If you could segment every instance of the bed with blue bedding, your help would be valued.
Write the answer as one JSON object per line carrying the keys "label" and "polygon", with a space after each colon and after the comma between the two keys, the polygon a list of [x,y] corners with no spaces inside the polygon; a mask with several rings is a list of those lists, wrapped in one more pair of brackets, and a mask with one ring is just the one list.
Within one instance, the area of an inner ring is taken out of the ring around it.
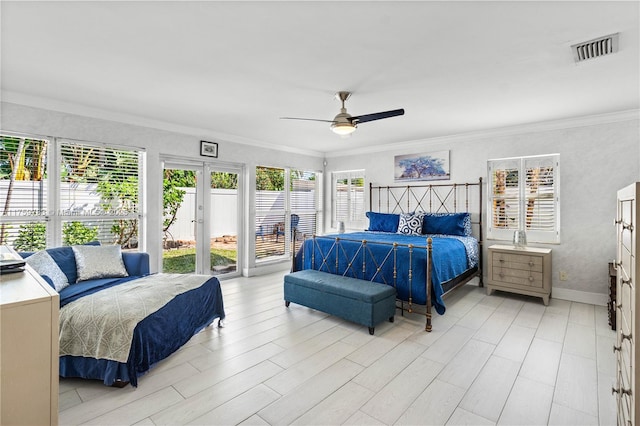
{"label": "bed with blue bedding", "polygon": [[[217,278],[207,275],[149,274],[148,255],[144,253],[130,253],[103,246],[93,249],[75,246],[49,249],[26,257],[26,261],[60,293],[60,345],[59,374],[63,377],[76,377],[101,380],[106,385],[138,385],[138,379],[158,362],[168,357],[182,346],[195,334],[218,319],[218,326],[225,316],[221,288]],[[108,252],[115,251],[112,256]]]}
{"label": "bed with blue bedding", "polygon": [[[482,179],[475,183],[376,187],[370,186],[370,208],[377,201],[378,210],[385,206],[388,212],[367,212],[369,223],[368,230],[337,234],[305,236],[294,258],[292,270],[312,269],[395,286],[400,310],[413,312],[415,304],[423,306],[426,319],[425,331],[431,331],[432,306],[440,316],[446,312],[444,296],[477,276],[482,287],[482,248],[481,201]],[[468,211],[471,203],[478,206],[477,220],[467,211],[458,211],[460,205]],[[469,187],[478,185],[477,198],[470,193]]]}
{"label": "bed with blue bedding", "polygon": [[76,292],[68,299],[61,291],[60,326],[60,376],[98,379],[109,385],[119,382],[137,386],[137,379],[158,362],[169,356],[182,346],[195,334],[218,318],[224,319],[223,301],[219,280],[214,277],[202,275],[155,274],[111,283],[105,286],[98,283],[85,287],[81,293]]}

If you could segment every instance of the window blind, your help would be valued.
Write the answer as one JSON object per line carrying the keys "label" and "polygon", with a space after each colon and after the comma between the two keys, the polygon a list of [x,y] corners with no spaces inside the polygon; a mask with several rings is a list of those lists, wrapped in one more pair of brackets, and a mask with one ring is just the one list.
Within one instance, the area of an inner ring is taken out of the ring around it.
{"label": "window blind", "polygon": [[256,169],[256,188],[255,203],[256,207],[255,226],[255,258],[260,261],[269,260],[275,257],[289,256],[291,252],[290,242],[294,236],[299,239],[303,234],[312,234],[317,232],[318,226],[322,220],[322,202],[320,196],[322,175],[319,173],[295,169],[287,169],[259,166]]}
{"label": "window blind", "polygon": [[346,227],[359,228],[364,227],[365,209],[365,198],[364,187],[365,175],[364,170],[356,170],[354,171],[347,171],[333,172],[332,176],[333,188],[333,226],[336,228],[338,220],[344,222]]}
{"label": "window blind", "polygon": [[140,185],[141,153],[136,150],[97,146],[79,142],[61,141],[59,154],[60,164],[58,211],[62,220],[63,244],[78,244],[91,237],[104,243],[121,245],[124,249],[137,247],[139,240]]}
{"label": "window blind", "polygon": [[318,185],[317,173],[299,170],[293,170],[291,173],[291,190],[290,194],[292,221],[292,228],[294,224],[293,214],[298,216],[298,222],[295,226],[297,232],[301,234],[311,235],[316,233],[319,221],[318,198],[317,183]]}
{"label": "window blind", "polygon": [[2,223],[0,231],[2,243],[11,245],[19,251],[34,251],[50,246],[78,244],[94,240],[109,244],[119,244],[126,248],[137,247],[139,240],[140,185],[143,151],[92,145],[88,143],[58,139],[42,140],[19,136],[0,135],[0,198],[2,202]]}
{"label": "window blind", "polygon": [[47,224],[46,219],[49,207],[47,200],[48,193],[47,174],[47,151],[50,144],[48,140],[9,135],[0,135],[0,203],[0,244],[6,244],[19,251],[36,251],[46,247],[47,237]]}

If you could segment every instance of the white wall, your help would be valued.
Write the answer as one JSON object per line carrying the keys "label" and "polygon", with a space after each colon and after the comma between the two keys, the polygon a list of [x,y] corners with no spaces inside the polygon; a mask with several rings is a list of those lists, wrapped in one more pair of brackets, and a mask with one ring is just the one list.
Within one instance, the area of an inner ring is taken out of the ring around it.
{"label": "white wall", "polygon": [[[253,225],[255,218],[253,198],[255,190],[255,169],[257,165],[280,167],[294,166],[312,171],[321,171],[323,159],[319,157],[293,152],[280,151],[264,147],[222,140],[205,134],[197,135],[166,131],[153,128],[48,110],[10,103],[2,102],[0,106],[0,130],[52,137],[61,137],[85,141],[145,148],[147,155],[146,185],[147,193],[145,218],[148,229],[141,248],[150,253],[151,271],[158,271],[161,260],[162,232],[162,167],[160,158],[173,158],[183,160],[206,161],[223,166],[244,167],[245,173],[243,177],[245,183],[242,213],[239,219],[241,226],[239,237],[245,240],[243,254],[242,271],[246,276],[255,265],[255,259],[248,254],[253,252],[251,245],[255,243]],[[199,156],[201,139],[217,142],[219,154],[217,159]]]}
{"label": "white wall", "polygon": [[[330,189],[331,171],[357,169],[366,169],[366,183],[393,184],[393,160],[395,155],[450,150],[451,182],[476,181],[481,175],[487,182],[487,159],[508,157],[560,153],[561,183],[561,244],[547,246],[553,250],[553,283],[554,295],[559,298],[604,303],[608,296],[608,261],[615,259],[615,230],[613,224],[616,213],[616,191],[640,178],[640,145],[638,111],[539,124],[476,134],[412,142],[391,150],[364,153],[358,152],[327,158],[326,183]],[[559,281],[560,270],[568,272],[568,281]],[[331,197],[326,196],[327,211],[331,211]],[[487,240],[484,247],[486,260],[486,247],[498,241]],[[326,226],[330,227],[330,214],[326,214]],[[482,213],[486,221],[486,205]]]}

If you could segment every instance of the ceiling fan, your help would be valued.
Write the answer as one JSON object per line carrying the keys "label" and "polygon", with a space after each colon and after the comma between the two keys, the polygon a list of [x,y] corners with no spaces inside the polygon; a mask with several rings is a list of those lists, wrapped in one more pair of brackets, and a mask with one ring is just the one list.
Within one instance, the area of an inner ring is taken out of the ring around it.
{"label": "ceiling fan", "polygon": [[404,109],[399,109],[375,113],[356,116],[351,116],[347,111],[345,107],[345,101],[351,96],[351,92],[341,91],[335,94],[337,99],[341,101],[341,108],[340,113],[335,116],[333,120],[329,120],[306,118],[282,117],[280,119],[301,120],[327,122],[331,123],[331,128],[334,133],[345,136],[350,134],[356,130],[358,124],[403,115],[404,113]]}

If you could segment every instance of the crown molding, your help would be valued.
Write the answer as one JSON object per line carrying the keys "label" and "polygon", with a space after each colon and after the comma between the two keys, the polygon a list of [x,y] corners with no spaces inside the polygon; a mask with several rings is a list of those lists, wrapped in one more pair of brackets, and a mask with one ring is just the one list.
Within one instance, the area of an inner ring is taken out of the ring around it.
{"label": "crown molding", "polygon": [[2,91],[1,98],[3,102],[64,113],[144,127],[195,136],[201,139],[210,139],[269,149],[322,158],[326,155],[323,152],[280,145],[224,133],[209,129],[186,126],[135,115],[116,112],[47,98],[9,91]]}
{"label": "crown molding", "polygon": [[395,151],[407,148],[424,148],[424,144],[434,144],[458,142],[514,135],[583,127],[629,121],[640,120],[640,108],[615,112],[548,121],[531,123],[487,130],[470,132],[466,133],[394,143],[392,147],[386,146],[377,146],[327,153],[325,158],[339,157],[351,155],[369,154],[379,152]]}
{"label": "crown molding", "polygon": [[0,99],[4,102],[82,116],[190,135],[203,139],[210,139],[235,143],[250,146],[270,149],[321,158],[332,158],[345,156],[394,151],[415,148],[424,148],[424,144],[434,144],[458,142],[527,133],[533,133],[629,121],[640,120],[640,109],[635,109],[608,113],[532,123],[480,131],[400,142],[394,142],[391,146],[383,145],[327,152],[296,148],[219,132],[214,130],[181,125],[157,120],[145,117],[105,110],[67,102],[10,91],[2,91]]}

